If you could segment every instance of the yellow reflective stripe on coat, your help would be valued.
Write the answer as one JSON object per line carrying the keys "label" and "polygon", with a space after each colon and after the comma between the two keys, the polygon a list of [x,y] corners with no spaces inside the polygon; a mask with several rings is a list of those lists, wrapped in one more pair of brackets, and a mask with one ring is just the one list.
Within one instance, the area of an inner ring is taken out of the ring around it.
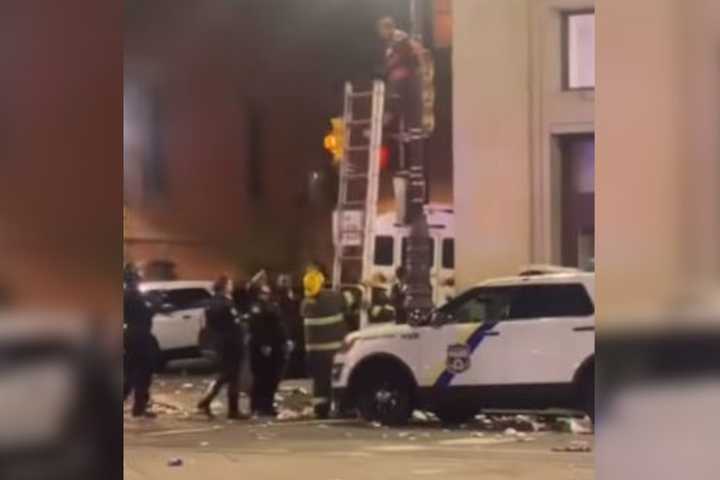
{"label": "yellow reflective stripe on coat", "polygon": [[313,318],[305,318],[303,323],[307,326],[320,326],[329,325],[345,321],[342,315],[333,315],[333,316]]}
{"label": "yellow reflective stripe on coat", "polygon": [[306,345],[306,351],[324,351],[337,350],[341,348],[343,342],[332,342],[324,343],[310,344]]}

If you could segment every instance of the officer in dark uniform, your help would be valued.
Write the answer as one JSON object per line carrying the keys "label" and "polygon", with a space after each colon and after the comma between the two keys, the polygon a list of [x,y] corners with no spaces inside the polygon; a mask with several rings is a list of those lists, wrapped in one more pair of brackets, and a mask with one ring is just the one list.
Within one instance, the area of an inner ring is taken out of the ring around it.
{"label": "officer in dark uniform", "polygon": [[288,344],[288,335],[278,307],[271,299],[271,291],[267,285],[252,285],[250,289],[253,300],[249,309],[250,351],[250,357],[253,382],[251,397],[251,408],[254,413],[263,416],[275,416],[274,399],[287,358]]}
{"label": "officer in dark uniform", "polygon": [[158,359],[158,344],[152,333],[152,320],[159,307],[139,291],[138,276],[131,276],[125,280],[124,299],[124,317],[126,361],[126,367],[123,390],[125,399],[134,392],[134,401],[132,411],[133,417],[145,417],[154,418],[155,414],[147,410],[150,397],[150,388],[155,365]]}
{"label": "officer in dark uniform", "polygon": [[230,282],[228,277],[222,275],[213,286],[214,294],[206,310],[207,327],[210,340],[219,358],[220,370],[216,379],[211,385],[208,391],[198,405],[198,409],[212,418],[211,403],[216,398],[223,386],[227,385],[228,405],[228,419],[239,419],[239,387],[241,364],[243,356],[244,340],[244,329],[238,312],[233,301],[228,294]]}
{"label": "officer in dark uniform", "polygon": [[304,343],[304,335],[303,320],[300,314],[300,307],[302,299],[301,294],[292,286],[292,278],[289,274],[278,275],[277,283],[277,287],[274,293],[275,300],[280,310],[282,319],[286,327],[289,339],[288,344],[289,348],[287,352],[288,356],[285,372],[288,378],[305,378]]}

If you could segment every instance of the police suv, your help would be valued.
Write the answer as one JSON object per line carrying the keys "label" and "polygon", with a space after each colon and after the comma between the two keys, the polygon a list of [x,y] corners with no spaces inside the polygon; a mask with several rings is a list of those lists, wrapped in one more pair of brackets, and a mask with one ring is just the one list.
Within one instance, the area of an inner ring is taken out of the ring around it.
{"label": "police suv", "polygon": [[550,268],[528,269],[514,277],[491,280],[469,289],[434,312],[424,325],[390,324],[367,328],[347,336],[333,366],[333,388],[336,400],[344,411],[355,408],[366,420],[398,425],[408,421],[414,409],[430,410],[446,423],[462,423],[483,410],[492,408],[517,409],[570,408],[584,412],[594,419],[594,355],[595,341],[594,274],[572,269]]}

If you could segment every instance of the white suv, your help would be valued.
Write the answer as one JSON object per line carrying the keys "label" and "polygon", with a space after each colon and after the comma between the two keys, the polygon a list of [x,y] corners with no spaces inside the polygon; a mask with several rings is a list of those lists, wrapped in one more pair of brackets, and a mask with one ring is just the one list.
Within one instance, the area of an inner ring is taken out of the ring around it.
{"label": "white suv", "polygon": [[157,313],[153,319],[153,333],[158,341],[160,353],[160,367],[164,366],[168,361],[181,358],[191,358],[201,356],[198,344],[200,330],[205,325],[205,315],[204,304],[212,297],[212,282],[206,281],[151,281],[140,283],[140,290],[143,294],[159,296],[164,307],[171,309],[170,313]]}
{"label": "white suv", "polygon": [[594,274],[568,269],[554,270],[532,269],[514,277],[491,280],[470,289],[435,312],[429,325],[417,326],[393,324],[367,328],[347,335],[342,349],[335,358],[333,370],[333,388],[336,399],[344,410],[356,408],[364,418],[389,424],[402,424],[410,418],[413,409],[420,408],[432,411],[444,422],[459,423],[471,418],[482,409],[497,408],[518,409],[575,408],[594,417],[594,355],[595,343]]}

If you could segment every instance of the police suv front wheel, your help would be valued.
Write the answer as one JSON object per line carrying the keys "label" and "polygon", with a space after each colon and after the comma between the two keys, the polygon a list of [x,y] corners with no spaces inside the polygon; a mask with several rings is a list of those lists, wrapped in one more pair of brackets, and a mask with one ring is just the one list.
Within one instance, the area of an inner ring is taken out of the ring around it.
{"label": "police suv front wheel", "polygon": [[373,380],[369,380],[359,386],[358,407],[359,413],[365,420],[391,426],[403,425],[407,423],[412,415],[411,394],[412,388],[409,382],[398,376],[389,376]]}

